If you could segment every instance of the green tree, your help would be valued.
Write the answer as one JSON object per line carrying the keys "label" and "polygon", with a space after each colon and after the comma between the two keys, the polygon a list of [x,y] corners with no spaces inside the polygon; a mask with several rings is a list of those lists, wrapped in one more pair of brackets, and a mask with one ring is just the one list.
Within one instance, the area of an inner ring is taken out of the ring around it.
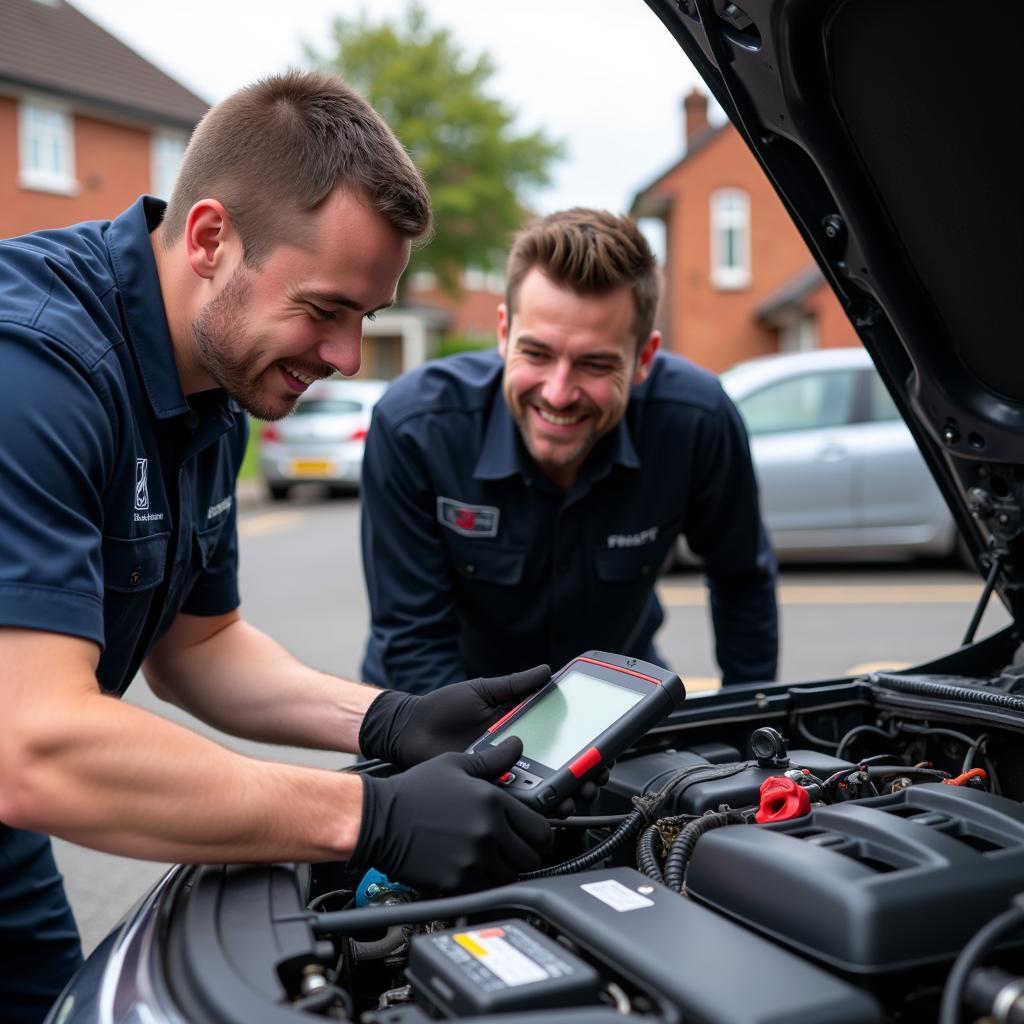
{"label": "green tree", "polygon": [[511,235],[523,221],[522,195],[526,189],[547,184],[552,163],[562,155],[563,145],[546,137],[542,130],[520,135],[514,130],[514,114],[500,100],[488,94],[487,87],[496,70],[487,54],[469,57],[448,30],[431,26],[422,7],[413,1],[400,21],[371,21],[365,11],[355,20],[337,16],[332,25],[334,55],[321,54],[307,44],[307,58],[318,67],[339,73],[374,105],[412,155],[430,187],[435,219],[434,240],[414,253],[408,272],[432,271],[443,289],[456,293],[462,268],[495,269]]}

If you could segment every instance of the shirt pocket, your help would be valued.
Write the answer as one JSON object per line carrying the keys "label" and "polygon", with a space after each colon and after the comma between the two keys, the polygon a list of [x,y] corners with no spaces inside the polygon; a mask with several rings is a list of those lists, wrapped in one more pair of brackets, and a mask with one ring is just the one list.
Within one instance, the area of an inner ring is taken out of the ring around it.
{"label": "shirt pocket", "polygon": [[649,544],[635,548],[611,549],[597,550],[594,555],[595,573],[598,580],[605,583],[622,584],[634,583],[653,579],[659,571],[663,554],[660,545]]}
{"label": "shirt pocket", "polygon": [[198,562],[198,566],[204,569],[208,566],[222,537],[225,521],[224,518],[214,526],[201,531],[197,530],[194,535]]}
{"label": "shirt pocket", "polygon": [[522,580],[526,556],[526,549],[502,545],[491,544],[483,541],[453,541],[451,545],[454,567],[462,581],[468,583],[478,582],[504,586],[517,586]]}
{"label": "shirt pocket", "polygon": [[104,536],[102,544],[104,579],[104,589],[126,595],[147,593],[159,585],[164,579],[167,551],[170,534],[165,533],[142,538],[126,539]]}
{"label": "shirt pocket", "polygon": [[165,578],[169,533],[131,540],[104,536],[102,549],[104,580],[104,626],[105,648],[100,667],[104,677],[113,680],[111,685],[120,692],[129,680],[121,678],[146,628],[154,598]]}

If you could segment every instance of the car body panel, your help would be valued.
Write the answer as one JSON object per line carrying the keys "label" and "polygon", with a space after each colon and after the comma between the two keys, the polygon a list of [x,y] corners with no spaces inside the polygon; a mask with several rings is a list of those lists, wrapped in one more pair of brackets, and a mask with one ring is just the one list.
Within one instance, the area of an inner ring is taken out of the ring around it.
{"label": "car body panel", "polygon": [[950,556],[958,541],[953,519],[911,435],[888,398],[865,350],[841,348],[763,357],[737,365],[722,376],[722,383],[747,423],[753,459],[760,487],[762,513],[777,554],[784,559]]}
{"label": "car body panel", "polygon": [[365,439],[373,407],[389,385],[385,381],[332,378],[314,383],[299,399],[291,415],[264,428],[259,445],[260,471],[273,496],[284,496],[291,485],[302,483],[321,483],[337,489],[356,490],[360,482]]}

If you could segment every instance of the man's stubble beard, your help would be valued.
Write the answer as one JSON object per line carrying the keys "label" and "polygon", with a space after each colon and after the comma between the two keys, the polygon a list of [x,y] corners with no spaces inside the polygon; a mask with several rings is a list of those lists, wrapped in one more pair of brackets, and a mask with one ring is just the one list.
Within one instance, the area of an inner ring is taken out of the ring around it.
{"label": "man's stubble beard", "polygon": [[281,419],[293,410],[294,401],[285,410],[268,405],[259,386],[265,371],[255,371],[264,357],[262,338],[248,335],[244,309],[250,290],[244,265],[240,265],[220,293],[204,306],[191,325],[200,363],[209,376],[252,416],[265,421]]}

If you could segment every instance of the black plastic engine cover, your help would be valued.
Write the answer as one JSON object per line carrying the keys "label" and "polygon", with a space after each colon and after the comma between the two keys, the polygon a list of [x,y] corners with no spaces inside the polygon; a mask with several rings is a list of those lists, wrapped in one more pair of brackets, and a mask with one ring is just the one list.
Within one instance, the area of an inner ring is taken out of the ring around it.
{"label": "black plastic engine cover", "polygon": [[[607,785],[603,787],[600,807],[603,813],[622,813],[631,809],[631,798],[646,792],[656,791],[680,770],[696,765],[718,763],[707,760],[703,751],[685,749],[648,754],[615,764]],[[738,809],[758,805],[760,785],[768,778],[780,775],[786,769],[751,766],[734,775],[721,779],[689,782],[674,795],[662,810],[663,814],[700,814],[726,805]],[[794,750],[789,752],[790,769],[806,768],[822,780],[837,771],[856,767],[852,763],[810,750]],[[737,750],[735,760],[741,760]]]}
{"label": "black plastic engine cover", "polygon": [[[661,1021],[732,1024],[880,1024],[884,1017],[876,1000],[852,984],[778,945],[626,867],[521,882],[474,896],[475,928],[499,921],[513,908],[542,920],[575,944],[577,955],[595,965],[602,974],[617,977],[647,993],[659,1007]],[[528,1011],[508,1017],[510,1024],[533,1021]],[[495,913],[488,917],[484,908],[488,903]]]}
{"label": "black plastic engine cover", "polygon": [[976,930],[1008,907],[1011,897],[1024,887],[1024,806],[1008,799],[984,792],[939,784],[925,784],[892,795],[819,808],[801,819],[776,824],[730,826],[705,834],[694,850],[686,881],[689,895],[809,956],[850,974],[889,973],[952,959]]}

